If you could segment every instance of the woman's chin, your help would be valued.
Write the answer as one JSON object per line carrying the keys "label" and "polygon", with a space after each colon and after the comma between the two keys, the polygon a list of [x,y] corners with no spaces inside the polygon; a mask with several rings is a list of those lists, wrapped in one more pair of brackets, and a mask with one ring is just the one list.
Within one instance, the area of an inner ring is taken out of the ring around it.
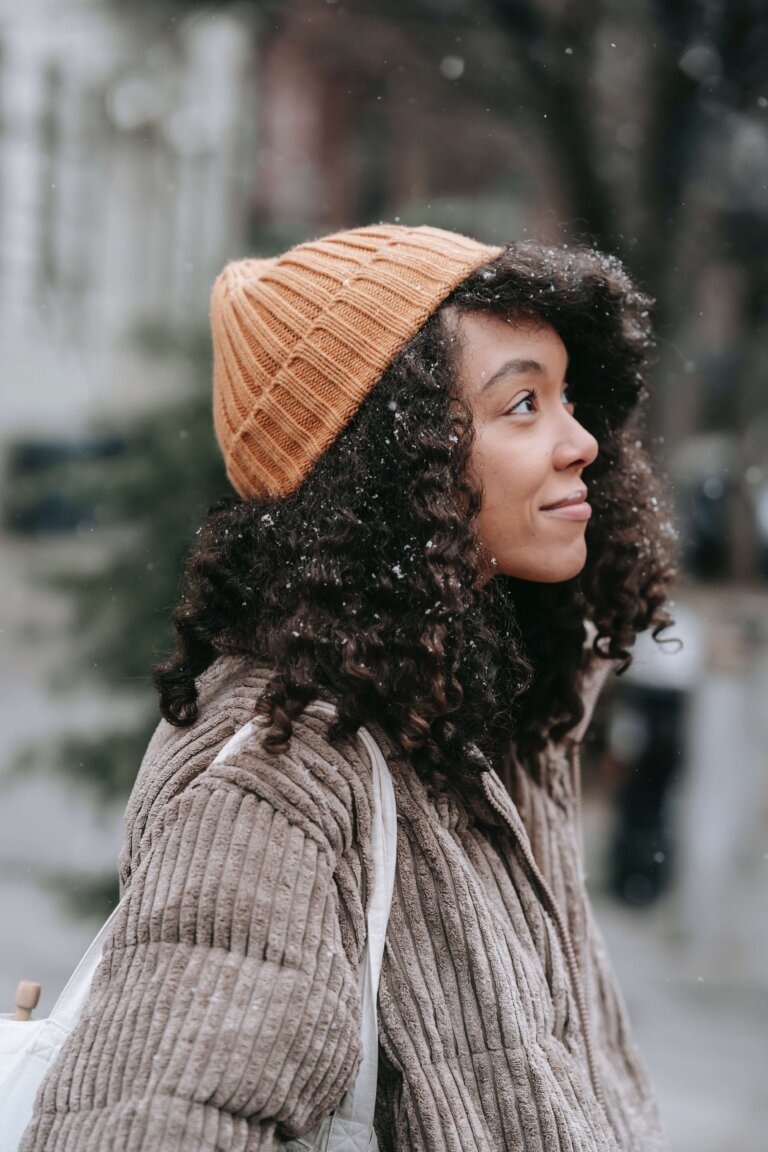
{"label": "woman's chin", "polygon": [[587,556],[586,545],[582,539],[581,545],[569,551],[566,556],[561,550],[556,554],[543,555],[523,562],[518,557],[506,566],[501,560],[493,571],[531,582],[548,583],[560,583],[574,578],[583,570]]}

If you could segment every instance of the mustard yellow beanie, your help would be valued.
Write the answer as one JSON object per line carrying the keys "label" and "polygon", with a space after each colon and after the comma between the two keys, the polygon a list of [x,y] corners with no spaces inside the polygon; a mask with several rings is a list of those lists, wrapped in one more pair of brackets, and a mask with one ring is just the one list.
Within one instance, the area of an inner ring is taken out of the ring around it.
{"label": "mustard yellow beanie", "polygon": [[476,268],[496,258],[503,250],[442,229],[381,224],[342,232],[299,245],[275,259],[246,259],[229,263],[216,280],[210,297],[214,363],[213,410],[215,431],[233,488],[243,497],[286,495],[296,489],[347,424],[402,346],[458,284]]}

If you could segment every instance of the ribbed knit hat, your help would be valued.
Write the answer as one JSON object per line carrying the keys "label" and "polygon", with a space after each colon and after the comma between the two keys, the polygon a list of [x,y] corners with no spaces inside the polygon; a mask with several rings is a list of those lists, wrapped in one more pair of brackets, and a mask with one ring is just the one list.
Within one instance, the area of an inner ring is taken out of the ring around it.
{"label": "ribbed knit hat", "polygon": [[275,259],[243,259],[227,265],[214,284],[210,303],[214,358],[213,416],[215,430],[232,486],[244,499],[259,495],[284,496],[297,488],[352,417],[397,353],[455,287],[476,268],[496,258],[503,250],[439,228],[380,225],[347,231],[299,245]]}

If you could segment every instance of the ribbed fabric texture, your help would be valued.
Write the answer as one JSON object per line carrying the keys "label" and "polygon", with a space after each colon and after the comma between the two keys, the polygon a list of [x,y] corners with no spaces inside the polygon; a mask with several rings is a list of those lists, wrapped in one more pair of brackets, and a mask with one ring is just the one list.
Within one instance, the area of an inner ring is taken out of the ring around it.
{"label": "ribbed fabric texture", "polygon": [[460,282],[477,267],[495,258],[503,250],[442,229],[382,224],[343,232],[299,245],[271,261],[247,259],[230,263],[216,280],[211,297],[211,322],[214,357],[213,418],[231,484],[241,496],[284,496],[296,488],[352,417],[401,347]]}
{"label": "ribbed fabric texture", "polygon": [[[201,679],[202,714],[193,728],[181,731],[161,722],[148,748],[128,809],[120,876],[132,894],[97,974],[86,1014],[42,1090],[22,1152],[224,1152],[278,1149],[285,1139],[307,1130],[335,1106],[355,1074],[359,1058],[357,968],[364,940],[366,896],[370,885],[370,767],[355,740],[331,747],[325,717],[301,717],[288,755],[268,756],[255,735],[229,763],[210,768],[218,748],[250,717],[267,673],[243,658],[222,658]],[[626,1012],[583,888],[574,757],[554,747],[545,758],[542,785],[513,758],[508,784],[526,828],[526,839],[563,912],[579,962],[604,1108],[589,1073],[583,1029],[561,940],[508,823],[489,803],[445,794],[432,801],[407,760],[372,726],[393,774],[398,805],[398,868],[379,995],[380,1052],[376,1126],[382,1151],[413,1152],[661,1152],[666,1148],[645,1070],[632,1042]]]}

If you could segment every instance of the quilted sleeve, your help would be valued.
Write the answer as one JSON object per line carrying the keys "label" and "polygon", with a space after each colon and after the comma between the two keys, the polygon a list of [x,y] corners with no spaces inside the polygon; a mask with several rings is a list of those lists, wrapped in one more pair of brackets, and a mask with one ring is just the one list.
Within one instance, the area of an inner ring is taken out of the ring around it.
{"label": "quilted sleeve", "polygon": [[268,1151],[309,1128],[334,1108],[356,1073],[360,1052],[356,958],[348,956],[340,928],[336,869],[343,842],[335,835],[341,824],[306,764],[285,758],[286,772],[273,762],[254,763],[252,750],[235,764],[217,765],[168,804],[130,886],[130,893],[97,972],[86,1012],[44,1084],[22,1146],[23,1152],[191,1152]]}

